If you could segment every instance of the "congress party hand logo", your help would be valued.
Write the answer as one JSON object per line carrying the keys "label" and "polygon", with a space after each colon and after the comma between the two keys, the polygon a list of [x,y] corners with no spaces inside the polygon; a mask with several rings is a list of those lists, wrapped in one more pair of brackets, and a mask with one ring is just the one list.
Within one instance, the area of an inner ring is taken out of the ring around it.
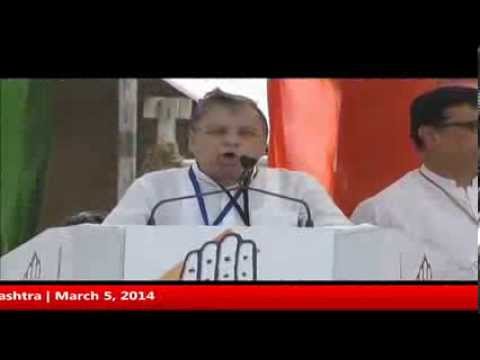
{"label": "congress party hand logo", "polygon": [[198,250],[193,251],[187,254],[181,274],[181,279],[189,281],[253,281],[257,279],[256,262],[257,251],[256,244],[250,240],[244,240],[239,234],[231,233],[224,236],[219,242],[213,241],[207,242]]}
{"label": "congress party hand logo", "polygon": [[25,280],[39,280],[41,277],[42,272],[41,267],[41,262],[37,252],[34,252],[34,253],[27,266],[27,268],[23,276],[24,281]]}
{"label": "congress party hand logo", "polygon": [[244,239],[238,234],[227,230],[218,236],[213,240],[206,243],[199,249],[189,252],[182,264],[178,265],[164,275],[160,280],[208,281],[255,281],[257,278],[257,249],[256,245],[253,241]]}
{"label": "congress party hand logo", "polygon": [[432,280],[433,276],[432,268],[426,256],[426,254],[425,253],[421,263],[417,274],[416,279],[417,280],[421,281]]}

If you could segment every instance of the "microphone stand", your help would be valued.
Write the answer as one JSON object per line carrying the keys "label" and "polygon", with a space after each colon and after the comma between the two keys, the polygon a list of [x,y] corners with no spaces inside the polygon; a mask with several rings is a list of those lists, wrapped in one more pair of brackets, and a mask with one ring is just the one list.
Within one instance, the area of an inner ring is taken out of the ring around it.
{"label": "microphone stand", "polygon": [[261,189],[250,187],[251,177],[254,167],[258,160],[247,156],[242,156],[240,160],[243,167],[244,167],[244,171],[241,176],[239,182],[240,188],[246,191],[249,190],[271,196],[278,197],[283,199],[288,200],[302,204],[306,211],[307,215],[307,219],[304,227],[313,227],[314,225],[312,218],[310,209],[308,205],[304,200],[295,198]]}

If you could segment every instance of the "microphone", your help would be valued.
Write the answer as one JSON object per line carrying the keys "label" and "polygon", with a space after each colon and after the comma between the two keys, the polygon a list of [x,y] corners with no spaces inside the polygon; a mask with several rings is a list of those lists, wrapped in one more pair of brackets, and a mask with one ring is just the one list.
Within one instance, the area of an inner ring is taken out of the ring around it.
{"label": "microphone", "polygon": [[256,164],[258,160],[254,158],[244,155],[243,154],[240,158],[240,161],[243,168],[247,170],[249,169],[253,169],[253,168]]}
{"label": "microphone", "polygon": [[[146,225],[155,225],[154,215],[159,207],[165,204],[173,202],[196,198],[199,195],[204,196],[208,196],[222,193],[226,193],[244,221],[249,227],[250,223],[250,217],[248,213],[248,204],[246,210],[246,214],[240,209],[238,204],[229,191],[236,190],[248,190],[280,198],[301,204],[306,209],[307,219],[305,225],[307,227],[312,227],[314,226],[309,205],[303,200],[272,192],[265,190],[252,187],[249,186],[254,168],[258,161],[259,160],[248,156],[242,155],[240,159],[241,164],[244,169],[239,178],[239,185],[228,189],[220,184],[218,184],[222,190],[217,190],[203,193],[177,197],[164,199],[157,202],[150,212],[150,215]],[[300,228],[300,223],[298,225]]]}
{"label": "microphone", "polygon": [[240,156],[240,162],[244,170],[243,171],[239,179],[239,183],[242,188],[246,188],[248,187],[251,180],[251,177],[255,166],[258,161],[257,159],[245,155],[241,155],[243,156]]}
{"label": "microphone", "polygon": [[308,204],[303,200],[272,192],[261,189],[250,187],[249,184],[251,180],[251,176],[254,167],[259,160],[245,155],[241,155],[240,160],[241,164],[244,170],[240,178],[240,183],[242,188],[256,192],[280,198],[302,204],[306,211],[307,215],[307,219],[305,225],[307,227],[313,227],[314,225],[312,218],[310,209]]}

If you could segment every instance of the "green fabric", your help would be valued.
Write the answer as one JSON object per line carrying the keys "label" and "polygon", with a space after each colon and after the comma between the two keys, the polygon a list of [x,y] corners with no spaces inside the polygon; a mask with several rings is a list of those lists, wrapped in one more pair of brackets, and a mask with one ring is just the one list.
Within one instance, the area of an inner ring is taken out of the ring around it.
{"label": "green fabric", "polygon": [[1,176],[0,180],[1,202],[0,251],[3,255],[34,236],[39,221],[48,162],[51,148],[53,128],[51,98],[51,80],[0,80],[0,112],[1,134]]}

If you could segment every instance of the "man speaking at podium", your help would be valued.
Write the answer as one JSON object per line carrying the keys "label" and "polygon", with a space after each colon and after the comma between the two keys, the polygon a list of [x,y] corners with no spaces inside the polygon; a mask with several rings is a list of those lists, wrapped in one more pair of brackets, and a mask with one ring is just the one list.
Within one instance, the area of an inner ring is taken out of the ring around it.
{"label": "man speaking at podium", "polygon": [[152,172],[141,177],[132,184],[118,204],[102,223],[108,225],[228,225],[311,226],[353,225],[334,203],[324,188],[312,177],[301,172],[259,167],[255,162],[265,153],[268,131],[267,120],[254,101],[246,97],[228,94],[216,88],[198,102],[193,112],[189,132],[189,148],[197,160],[191,167],[171,169]]}

